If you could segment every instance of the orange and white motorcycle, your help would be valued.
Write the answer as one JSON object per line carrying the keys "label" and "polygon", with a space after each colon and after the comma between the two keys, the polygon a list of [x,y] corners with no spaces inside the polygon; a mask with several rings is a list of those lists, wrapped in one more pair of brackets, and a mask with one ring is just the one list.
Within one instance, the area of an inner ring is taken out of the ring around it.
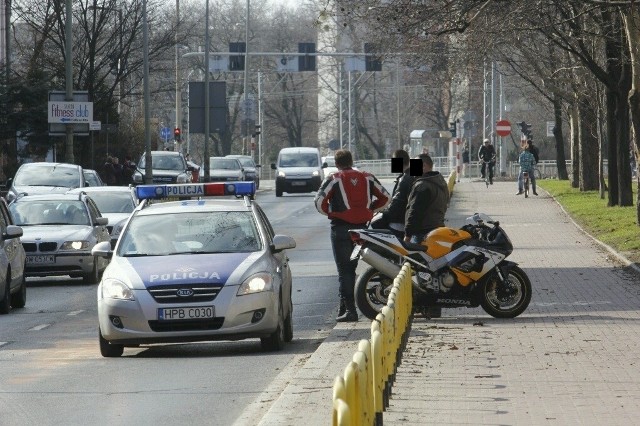
{"label": "orange and white motorcycle", "polygon": [[426,315],[430,307],[482,307],[487,313],[496,318],[513,318],[525,311],[531,299],[532,289],[528,275],[515,263],[505,259],[513,252],[513,245],[498,221],[493,221],[485,214],[477,213],[465,220],[465,225],[459,229],[444,227],[438,228],[429,233],[422,244],[405,243],[388,230],[359,229],[350,231],[351,238],[356,243],[351,259],[359,258],[370,265],[357,279],[355,289],[355,298],[360,311],[370,319],[374,319],[385,305],[395,277],[405,262],[409,262],[415,272],[412,278],[413,284],[414,311]]}

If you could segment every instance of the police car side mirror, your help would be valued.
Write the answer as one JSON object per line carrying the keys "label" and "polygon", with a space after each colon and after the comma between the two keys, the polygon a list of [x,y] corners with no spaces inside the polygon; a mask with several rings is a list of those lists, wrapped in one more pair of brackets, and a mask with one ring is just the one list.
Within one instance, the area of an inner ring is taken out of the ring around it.
{"label": "police car side mirror", "polygon": [[97,256],[109,259],[112,257],[113,253],[110,241],[104,241],[97,244],[92,248],[91,252],[93,256]]}
{"label": "police car side mirror", "polygon": [[272,252],[275,253],[281,252],[282,250],[295,248],[296,244],[295,240],[291,237],[285,235],[281,235],[277,234],[279,235],[274,235],[272,243],[270,247]]}

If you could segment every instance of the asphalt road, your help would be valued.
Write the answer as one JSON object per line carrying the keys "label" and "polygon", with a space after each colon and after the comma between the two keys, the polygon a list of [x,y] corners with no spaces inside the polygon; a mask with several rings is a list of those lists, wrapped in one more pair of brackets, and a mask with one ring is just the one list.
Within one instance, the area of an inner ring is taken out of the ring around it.
{"label": "asphalt road", "polygon": [[334,326],[338,282],[330,247],[328,221],[316,212],[312,202],[314,194],[288,195],[277,199],[273,192],[266,190],[257,195],[257,199],[271,221],[276,232],[296,238],[298,248],[288,251],[293,275],[294,341],[279,353],[261,352],[259,339],[230,342],[142,346],[138,348],[126,348],[123,358],[103,358],[99,353],[97,331],[96,286],[67,278],[28,279],[27,306],[0,317],[0,425],[84,425],[88,424],[115,425],[231,424],[256,397],[283,371],[299,368],[302,360],[311,355]]}

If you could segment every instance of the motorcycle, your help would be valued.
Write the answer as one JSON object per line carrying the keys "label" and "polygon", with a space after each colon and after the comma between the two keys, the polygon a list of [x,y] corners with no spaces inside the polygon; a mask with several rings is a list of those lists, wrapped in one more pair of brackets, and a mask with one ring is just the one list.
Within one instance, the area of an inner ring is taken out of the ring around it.
{"label": "motorcycle", "polygon": [[356,244],[351,256],[352,260],[359,259],[370,265],[357,279],[354,292],[358,308],[368,318],[373,320],[385,305],[394,280],[405,262],[409,262],[414,272],[412,278],[414,311],[428,317],[429,307],[481,307],[490,315],[497,318],[513,318],[525,311],[531,299],[532,289],[528,276],[516,263],[505,259],[513,252],[513,245],[499,222],[482,213],[477,213],[467,219],[460,229],[441,227],[430,232],[421,244],[406,243],[389,230],[371,229],[349,230],[351,238]]}

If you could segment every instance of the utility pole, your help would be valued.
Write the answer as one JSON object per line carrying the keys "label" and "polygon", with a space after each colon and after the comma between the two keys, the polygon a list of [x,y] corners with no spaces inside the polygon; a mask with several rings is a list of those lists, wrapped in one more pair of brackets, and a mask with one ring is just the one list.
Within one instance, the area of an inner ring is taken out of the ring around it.
{"label": "utility pole", "polygon": [[[65,0],[65,11],[65,65],[66,101],[72,102],[73,100],[72,45],[73,40],[72,33],[72,0]],[[70,163],[75,163],[74,152],[74,138],[73,136],[74,124],[67,124],[65,129],[66,133],[65,158],[65,162]]]}

